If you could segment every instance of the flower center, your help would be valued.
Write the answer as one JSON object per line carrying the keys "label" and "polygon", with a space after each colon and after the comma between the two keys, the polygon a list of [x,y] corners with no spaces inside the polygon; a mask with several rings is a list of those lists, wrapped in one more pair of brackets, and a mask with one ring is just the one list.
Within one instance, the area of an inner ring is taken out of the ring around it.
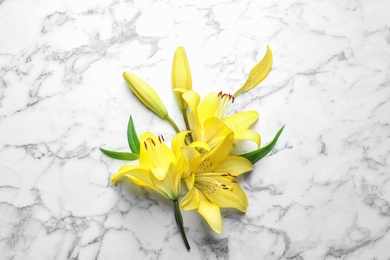
{"label": "flower center", "polygon": [[220,99],[220,101],[217,109],[214,116],[220,118],[222,118],[226,112],[230,105],[230,104],[234,103],[234,96],[230,94],[224,93],[221,90],[218,94],[218,96]]}
{"label": "flower center", "polygon": [[148,157],[152,160],[155,165],[155,166],[159,166],[163,164],[162,160],[161,162],[162,157],[161,155],[163,152],[161,143],[164,142],[164,139],[162,135],[158,135],[158,142],[154,140],[154,139],[150,137],[145,140],[147,141],[144,141],[145,150],[147,151],[148,155]]}

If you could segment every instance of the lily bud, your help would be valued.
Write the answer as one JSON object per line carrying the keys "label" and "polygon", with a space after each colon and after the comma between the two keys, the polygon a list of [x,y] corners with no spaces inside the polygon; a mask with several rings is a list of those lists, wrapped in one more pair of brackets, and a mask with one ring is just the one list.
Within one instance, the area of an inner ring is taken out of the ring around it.
{"label": "lily bud", "polygon": [[265,79],[271,69],[273,60],[273,57],[272,52],[269,46],[267,46],[267,51],[262,60],[252,68],[244,85],[238,90],[236,92],[233,97],[236,97],[241,94],[245,92],[250,90],[255,87]]}
{"label": "lily bud", "polygon": [[[178,89],[178,88],[182,89],[191,90],[192,88],[192,79],[187,57],[184,47],[178,47],[175,52],[172,67],[172,85],[173,89]],[[174,91],[174,93],[180,108],[183,111],[187,109],[187,104],[182,97],[182,93]]]}
{"label": "lily bud", "polygon": [[159,116],[164,119],[168,119],[168,113],[163,103],[158,95],[147,83],[137,76],[133,74],[128,72],[123,72],[123,76],[127,84],[131,90],[142,103],[152,111]]}

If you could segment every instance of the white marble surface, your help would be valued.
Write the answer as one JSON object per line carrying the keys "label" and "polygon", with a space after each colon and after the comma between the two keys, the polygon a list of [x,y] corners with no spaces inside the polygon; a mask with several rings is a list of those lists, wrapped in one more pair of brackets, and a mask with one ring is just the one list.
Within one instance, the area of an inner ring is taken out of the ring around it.
{"label": "white marble surface", "polygon": [[[113,1],[19,0],[0,0],[0,259],[269,259],[390,259],[390,75],[390,1],[317,1],[301,0],[279,1],[187,1],[117,0]],[[170,88],[170,73],[173,54],[176,47],[182,44],[186,48],[191,66],[195,90],[204,95],[211,90],[232,92],[241,86],[250,68],[263,56],[267,43],[274,52],[274,68],[260,87],[238,98],[231,110],[256,109],[262,117],[255,127],[262,135],[265,145],[284,123],[286,128],[274,152],[256,165],[254,171],[240,181],[250,201],[246,215],[229,209],[223,212],[223,234],[213,234],[196,212],[183,212],[187,233],[192,249],[190,253],[186,251],[175,223],[170,202],[129,183],[113,186],[108,178],[126,162],[113,160],[101,154],[99,147],[127,151],[126,129],[128,117],[132,114],[139,133],[149,130],[172,139],[173,130],[142,107],[127,88],[120,74],[125,70],[134,72],[152,85],[163,98],[175,120],[181,122]]]}

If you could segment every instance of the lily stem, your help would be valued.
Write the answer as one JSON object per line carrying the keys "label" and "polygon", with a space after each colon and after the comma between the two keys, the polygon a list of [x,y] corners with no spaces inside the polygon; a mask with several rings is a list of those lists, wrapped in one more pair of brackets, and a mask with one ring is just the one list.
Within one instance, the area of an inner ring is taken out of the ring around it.
{"label": "lily stem", "polygon": [[[187,110],[185,109],[186,110],[182,110],[182,113],[185,124],[187,130],[189,131],[191,130],[190,128],[188,119],[187,114]],[[188,134],[188,136],[191,144],[193,142],[193,138],[191,133]]]}
{"label": "lily stem", "polygon": [[190,246],[186,237],[185,231],[183,225],[183,220],[179,206],[178,200],[173,200],[174,205],[175,219],[181,233],[183,240],[188,251],[190,251]]}
{"label": "lily stem", "polygon": [[167,119],[168,121],[174,128],[177,133],[181,132],[180,131],[180,130],[176,124],[170,116],[169,115],[166,117],[166,121]]}

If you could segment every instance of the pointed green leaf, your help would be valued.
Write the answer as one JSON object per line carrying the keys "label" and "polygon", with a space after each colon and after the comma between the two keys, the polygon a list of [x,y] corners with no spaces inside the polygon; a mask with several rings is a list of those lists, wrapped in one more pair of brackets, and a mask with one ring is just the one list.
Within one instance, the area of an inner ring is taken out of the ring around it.
{"label": "pointed green leaf", "polygon": [[132,152],[139,155],[140,151],[140,144],[139,139],[135,130],[134,124],[132,118],[132,116],[130,116],[128,124],[127,133],[127,135],[129,146]]}
{"label": "pointed green leaf", "polygon": [[274,147],[278,139],[284,128],[284,125],[277,133],[271,143],[270,143],[266,146],[254,151],[239,155],[247,159],[253,164],[254,164],[260,160],[268,154]]}
{"label": "pointed green leaf", "polygon": [[104,154],[112,158],[122,160],[126,160],[130,161],[133,160],[137,160],[139,157],[139,155],[137,154],[125,152],[118,152],[106,150],[102,148],[99,148]]}

